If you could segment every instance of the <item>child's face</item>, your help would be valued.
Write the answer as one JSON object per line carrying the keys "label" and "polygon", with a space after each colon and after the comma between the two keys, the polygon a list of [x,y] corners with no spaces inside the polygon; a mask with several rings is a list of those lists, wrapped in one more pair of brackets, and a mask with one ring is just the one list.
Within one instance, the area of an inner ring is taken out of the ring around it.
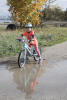
{"label": "child's face", "polygon": [[27,28],[27,32],[30,32],[32,29],[31,28]]}

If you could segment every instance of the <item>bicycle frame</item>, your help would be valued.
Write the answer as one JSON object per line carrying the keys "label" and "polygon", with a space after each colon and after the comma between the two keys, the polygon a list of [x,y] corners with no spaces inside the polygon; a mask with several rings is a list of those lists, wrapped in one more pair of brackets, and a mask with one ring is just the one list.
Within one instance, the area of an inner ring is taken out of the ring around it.
{"label": "bicycle frame", "polygon": [[[33,57],[37,55],[38,54],[33,54],[33,52],[32,48],[29,47],[26,43],[25,41],[24,43],[24,49],[25,51],[26,52],[28,51],[30,56],[34,56]],[[25,55],[27,54],[25,53]],[[23,49],[22,48],[22,50],[23,50]]]}
{"label": "bicycle frame", "polygon": [[31,53],[31,48],[27,45],[25,41],[24,42],[24,48],[21,49],[24,50],[25,50],[24,59],[24,65],[26,62],[26,56],[28,50],[29,54],[29,55],[34,57],[34,55],[32,51]]}

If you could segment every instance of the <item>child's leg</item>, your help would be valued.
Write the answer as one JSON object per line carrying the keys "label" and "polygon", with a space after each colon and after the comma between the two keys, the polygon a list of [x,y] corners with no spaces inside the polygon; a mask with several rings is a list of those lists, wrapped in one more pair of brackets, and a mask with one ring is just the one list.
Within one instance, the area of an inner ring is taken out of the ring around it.
{"label": "child's leg", "polygon": [[32,42],[33,47],[34,45],[35,50],[37,53],[39,57],[41,57],[40,52],[38,48],[38,43],[36,39],[33,41]]}
{"label": "child's leg", "polygon": [[38,45],[34,45],[35,49],[35,50],[37,53],[39,57],[41,57],[39,49],[38,50]]}
{"label": "child's leg", "polygon": [[39,65],[41,61],[41,57],[40,52],[38,48],[38,43],[36,39],[32,42],[33,47],[34,45],[35,50],[37,53],[39,57],[39,59],[38,63]]}

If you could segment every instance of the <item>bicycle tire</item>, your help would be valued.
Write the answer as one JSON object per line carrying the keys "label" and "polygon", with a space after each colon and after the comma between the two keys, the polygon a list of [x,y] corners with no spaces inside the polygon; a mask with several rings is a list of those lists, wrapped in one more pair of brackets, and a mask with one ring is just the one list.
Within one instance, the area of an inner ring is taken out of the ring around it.
{"label": "bicycle tire", "polygon": [[[37,61],[39,60],[39,56],[38,55],[34,57],[34,60]],[[39,49],[40,53],[40,55],[42,55],[42,51],[40,47]]]}
{"label": "bicycle tire", "polygon": [[18,64],[19,68],[25,67],[24,66],[24,65],[26,62],[26,60],[24,60],[25,50],[21,50],[18,57]]}

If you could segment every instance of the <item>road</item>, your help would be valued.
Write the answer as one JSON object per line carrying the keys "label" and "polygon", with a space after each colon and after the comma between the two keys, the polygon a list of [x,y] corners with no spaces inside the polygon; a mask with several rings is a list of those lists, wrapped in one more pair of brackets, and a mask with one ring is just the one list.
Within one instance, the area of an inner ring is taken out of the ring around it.
{"label": "road", "polygon": [[41,64],[42,65],[39,65],[33,61],[32,61],[25,65],[23,69],[18,68],[17,61],[17,57],[11,57],[10,59],[8,58],[0,58],[0,100],[38,100],[36,99],[41,100],[67,100],[67,42],[63,42],[65,43],[55,45],[55,46],[45,48],[44,50],[43,48],[43,58],[45,55],[46,60],[43,60]]}

